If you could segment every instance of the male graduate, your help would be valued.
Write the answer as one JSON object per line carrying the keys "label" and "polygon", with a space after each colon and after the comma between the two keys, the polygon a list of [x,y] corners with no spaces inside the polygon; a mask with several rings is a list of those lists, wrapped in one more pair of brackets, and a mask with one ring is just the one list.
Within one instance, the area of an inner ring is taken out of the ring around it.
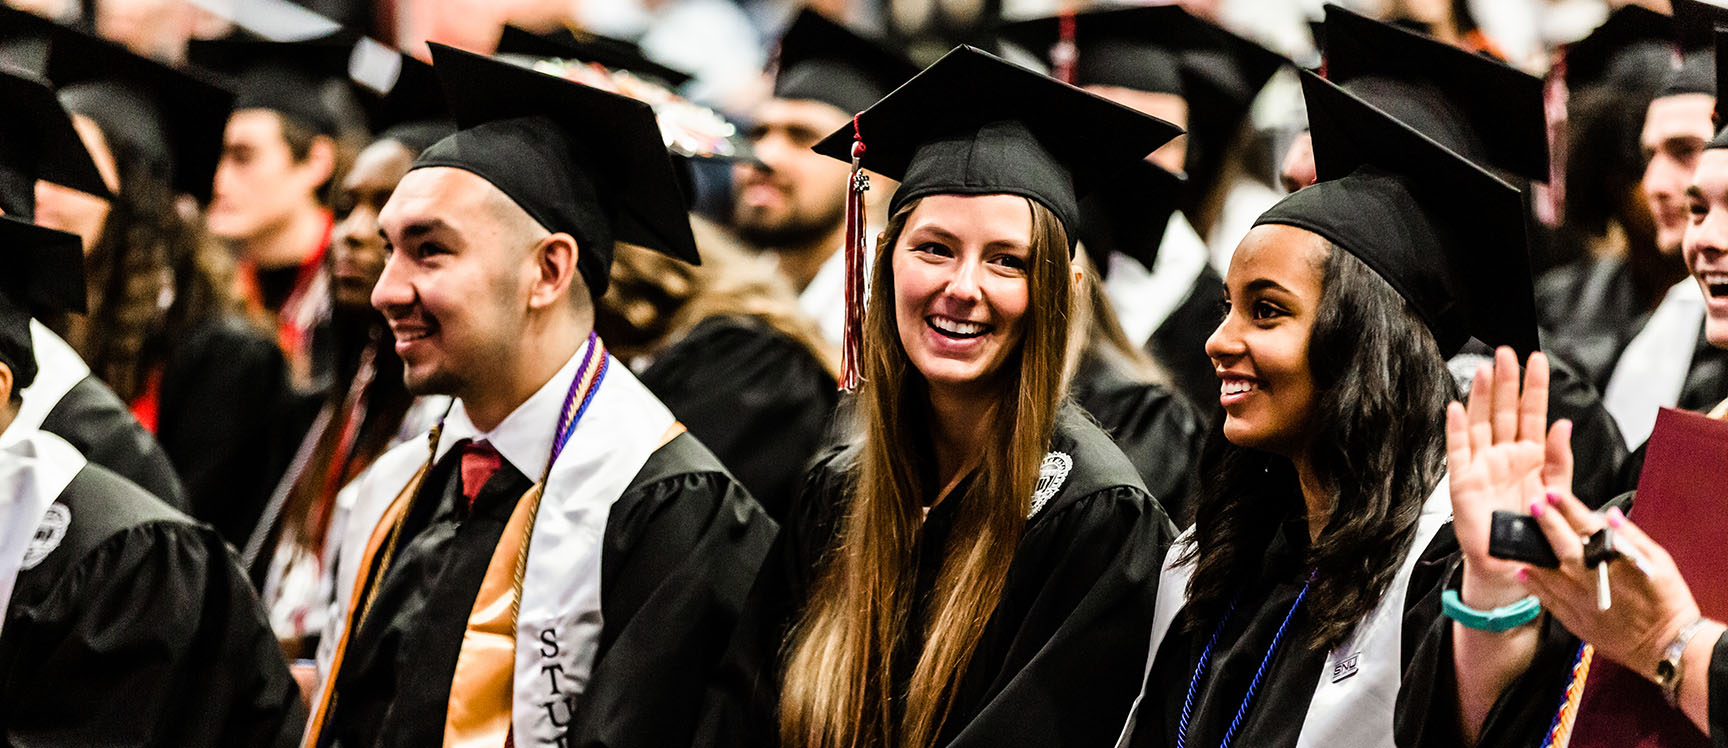
{"label": "male graduate", "polygon": [[0,743],[11,746],[288,746],[300,735],[304,708],[254,594],[220,537],[117,474],[87,460],[74,446],[20,418],[21,392],[39,376],[28,308],[82,309],[84,288],[79,237],[3,216],[0,225],[0,403],[0,600],[6,603],[0,626]]}
{"label": "male graduate", "polygon": [[1241,125],[1241,113],[1225,102],[1252,97],[1284,60],[1277,55],[1194,16],[1177,5],[1100,10],[1017,22],[1000,28],[1000,37],[1051,62],[1053,74],[1101,96],[1188,129],[1189,134],[1164,145],[1150,157],[1149,163],[1125,174],[1111,189],[1095,192],[1085,204],[1079,236],[1095,254],[1108,296],[1127,336],[1170,372],[1180,393],[1208,410],[1216,398],[1217,379],[1203,346],[1217,321],[1217,300],[1223,296],[1223,280],[1209,264],[1206,243],[1190,220],[1201,215],[1202,192],[1214,188],[1223,155]]}
{"label": "male graduate", "polygon": [[[24,424],[58,435],[72,444],[92,462],[110,468],[176,508],[186,507],[185,491],[166,453],[107,385],[94,375],[73,348],[42,324],[32,321],[30,327],[39,375],[23,395],[23,404],[15,417]],[[73,126],[71,119],[46,83],[34,77],[0,70],[0,103],[8,113],[0,119],[0,214],[28,220],[34,215],[36,182],[40,179],[102,197],[111,194]]]}
{"label": "male graduate", "polygon": [[[848,167],[811,151],[812,145],[917,73],[919,68],[903,56],[859,35],[807,8],[795,18],[780,41],[773,96],[749,114],[754,123],[748,133],[755,159],[736,163],[733,170],[734,195],[733,226],[746,241],[777,256],[780,269],[800,296],[800,307],[820,325],[826,338],[838,347],[842,336],[844,281],[842,254]],[[872,190],[890,193],[894,184],[879,177]]]}
{"label": "male graduate", "polygon": [[1698,284],[1686,275],[1680,256],[1682,239],[1690,218],[1686,194],[1701,153],[1712,137],[1716,93],[1713,26],[1728,23],[1728,9],[1695,0],[1673,0],[1676,34],[1682,56],[1661,93],[1650,103],[1641,139],[1649,159],[1642,184],[1656,222],[1663,283],[1670,284],[1648,316],[1639,316],[1603,387],[1603,401],[1616,420],[1629,448],[1637,448],[1648,439],[1661,406],[1705,411],[1728,394],[1728,353],[1710,345],[1704,335],[1705,300]]}
{"label": "male graduate", "polygon": [[371,298],[391,326],[410,392],[452,394],[457,402],[428,438],[389,451],[354,485],[358,497],[337,567],[337,611],[320,655],[325,677],[307,739],[313,746],[687,746],[704,673],[719,656],[775,527],[732,477],[615,358],[592,331],[594,299],[604,293],[615,240],[695,262],[696,251],[673,169],[650,108],[641,102],[435,44],[432,55],[460,131],[421,153],[379,215],[391,254]]}

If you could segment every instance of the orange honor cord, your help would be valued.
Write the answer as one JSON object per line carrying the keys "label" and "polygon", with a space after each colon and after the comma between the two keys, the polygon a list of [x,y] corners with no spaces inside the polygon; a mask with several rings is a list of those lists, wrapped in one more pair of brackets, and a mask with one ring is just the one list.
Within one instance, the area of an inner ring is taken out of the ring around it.
{"label": "orange honor cord", "polygon": [[854,134],[845,215],[846,226],[845,249],[845,300],[846,308],[842,346],[842,362],[839,390],[850,392],[856,390],[861,377],[861,345],[865,299],[865,269],[864,265],[866,222],[864,214],[864,194],[869,188],[869,178],[861,168],[861,158],[866,149],[858,126],[858,115],[853,118]]}

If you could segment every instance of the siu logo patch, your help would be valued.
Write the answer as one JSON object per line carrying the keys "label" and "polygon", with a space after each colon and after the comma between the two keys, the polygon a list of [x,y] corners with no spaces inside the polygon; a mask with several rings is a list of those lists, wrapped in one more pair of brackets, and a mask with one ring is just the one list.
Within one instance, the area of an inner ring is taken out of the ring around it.
{"label": "siu logo patch", "polygon": [[1046,454],[1041,464],[1039,477],[1035,485],[1028,519],[1032,518],[1042,509],[1047,502],[1059,492],[1072,468],[1072,458],[1065,453],[1052,451]]}
{"label": "siu logo patch", "polygon": [[62,543],[66,535],[70,522],[70,510],[63,504],[55,503],[50,505],[28,545],[20,569],[27,570],[34,568]]}

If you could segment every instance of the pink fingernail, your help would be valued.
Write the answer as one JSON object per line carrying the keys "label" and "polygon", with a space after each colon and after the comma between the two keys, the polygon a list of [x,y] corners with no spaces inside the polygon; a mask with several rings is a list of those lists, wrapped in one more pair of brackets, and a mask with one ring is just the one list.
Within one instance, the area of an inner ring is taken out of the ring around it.
{"label": "pink fingernail", "polygon": [[1611,507],[1606,514],[1608,524],[1615,529],[1619,529],[1625,522],[1625,516],[1619,507]]}
{"label": "pink fingernail", "polygon": [[1554,492],[1548,492],[1546,495],[1547,501],[1550,506],[1558,506],[1562,499],[1558,493]]}
{"label": "pink fingernail", "polygon": [[1545,508],[1543,502],[1537,501],[1539,502],[1533,502],[1530,506],[1530,513],[1533,518],[1539,518]]}
{"label": "pink fingernail", "polygon": [[1529,569],[1521,567],[1514,572],[1516,579],[1520,582],[1527,582],[1529,575]]}

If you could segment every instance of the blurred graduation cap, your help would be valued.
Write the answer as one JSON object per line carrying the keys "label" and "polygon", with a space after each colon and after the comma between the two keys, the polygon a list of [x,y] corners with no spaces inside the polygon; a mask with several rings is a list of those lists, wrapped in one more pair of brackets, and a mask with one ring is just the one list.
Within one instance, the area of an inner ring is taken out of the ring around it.
{"label": "blurred graduation cap", "polygon": [[774,98],[815,100],[830,104],[850,114],[862,111],[919,73],[919,68],[910,59],[878,42],[867,39],[807,7],[796,16],[779,41],[774,89]]}
{"label": "blurred graduation cap", "polygon": [[[866,147],[860,166],[901,182],[889,205],[891,214],[911,200],[934,194],[1018,194],[1044,204],[1064,223],[1072,250],[1079,221],[1078,197],[1095,188],[1110,189],[1113,178],[1182,132],[1175,126],[973,48],[961,45],[857,117],[857,129]],[[818,142],[816,152],[850,162],[854,129],[849,125]]]}
{"label": "blurred graduation cap", "polygon": [[27,218],[34,217],[34,187],[38,179],[105,198],[113,198],[73,125],[70,117],[46,81],[19,72],[0,70],[0,104],[7,114],[0,117],[0,213]]}
{"label": "blurred graduation cap", "polygon": [[1549,174],[1547,126],[1542,80],[1487,56],[1473,53],[1392,24],[1381,22],[1329,3],[1324,7],[1327,45],[1324,55],[1326,78],[1452,150],[1482,164],[1536,181],[1547,181]]}
{"label": "blurred graduation cap", "polygon": [[1537,330],[1520,192],[1475,164],[1327,80],[1304,71],[1302,83],[1308,108],[1319,183],[1288,196],[1256,220],[1256,225],[1283,224],[1310,230],[1362,260],[1409,302],[1433,334],[1443,356],[1451,357],[1472,337],[1490,345],[1508,345],[1525,355],[1537,349]]}
{"label": "blurred graduation cap", "polygon": [[691,75],[648,59],[638,45],[626,41],[575,30],[567,27],[541,34],[537,34],[511,25],[504,25],[495,50],[499,54],[515,54],[534,57],[578,60],[657,79],[675,88],[683,85],[692,79]]}
{"label": "blurred graduation cap", "polygon": [[[1715,48],[1714,67],[1716,81],[1728,81],[1728,28],[1719,27],[1713,30]],[[1728,97],[1718,97],[1715,102],[1713,114],[1713,126],[1719,131],[1709,148],[1728,148]]]}
{"label": "blurred graduation cap", "polygon": [[1111,178],[1108,189],[1093,190],[1079,202],[1081,222],[1076,232],[1101,278],[1107,273],[1111,253],[1120,253],[1135,260],[1149,270],[1153,268],[1170,220],[1179,208],[1186,186],[1184,178],[1143,159],[1125,167],[1123,171]]}
{"label": "blurred graduation cap", "polygon": [[1675,35],[1673,18],[1637,5],[1626,5],[1612,12],[1605,22],[1585,37],[1562,47],[1563,79],[1568,88],[1575,91],[1587,86],[1639,81],[1648,76],[1647,68],[1652,64],[1665,68],[1671,65]]}
{"label": "blurred graduation cap", "polygon": [[1280,55],[1195,16],[1176,4],[1113,8],[1006,23],[997,32],[1000,37],[1047,60],[1063,39],[1063,25],[1072,22],[1074,84],[1116,86],[1151,92],[1180,94],[1188,104],[1186,175],[1191,186],[1184,207],[1193,208],[1212,189],[1221,174],[1227,150],[1239,132],[1256,96],[1275,72],[1290,61]]}
{"label": "blurred graduation cap", "polygon": [[234,94],[195,73],[180,71],[138,55],[117,44],[66,29],[51,41],[47,72],[67,109],[95,120],[107,140],[141,156],[173,189],[208,201],[214,175],[221,156],[224,132]]}
{"label": "blurred graduation cap", "polygon": [[579,245],[577,268],[595,300],[606,292],[615,241],[628,242],[696,265],[700,261],[685,210],[685,201],[651,107],[646,103],[516,65],[433,43],[430,50],[459,132],[423,151],[413,168],[450,167],[469,171],[492,183],[549,231],[570,233]]}
{"label": "blurred graduation cap", "polygon": [[235,93],[234,110],[266,109],[294,118],[322,135],[336,135],[342,130],[342,115],[325,98],[331,81],[349,83],[349,62],[359,37],[350,32],[339,31],[325,36],[299,41],[268,41],[242,36],[213,40],[193,40],[188,44],[187,57],[192,64],[228,75],[227,82]]}
{"label": "blurred graduation cap", "polygon": [[1728,9],[1702,0],[1670,0],[1673,11],[1673,27],[1680,56],[1678,62],[1664,82],[1657,96],[1668,96],[1686,94],[1703,94],[1712,96],[1716,95],[1714,28],[1728,23]]}
{"label": "blurred graduation cap", "polygon": [[51,39],[69,28],[44,17],[0,2],[0,65],[37,75],[42,75],[46,67]]}
{"label": "blurred graduation cap", "polygon": [[11,216],[0,216],[0,265],[6,269],[0,273],[0,363],[6,364],[13,373],[12,394],[16,394],[34,381],[38,370],[30,334],[30,320],[33,314],[52,311],[84,312],[86,302],[81,239],[76,235],[42,227]]}
{"label": "blurred graduation cap", "polygon": [[348,70],[353,82],[362,93],[361,104],[371,131],[376,134],[406,123],[447,119],[448,113],[441,87],[432,66],[406,53],[363,36],[355,46]]}

